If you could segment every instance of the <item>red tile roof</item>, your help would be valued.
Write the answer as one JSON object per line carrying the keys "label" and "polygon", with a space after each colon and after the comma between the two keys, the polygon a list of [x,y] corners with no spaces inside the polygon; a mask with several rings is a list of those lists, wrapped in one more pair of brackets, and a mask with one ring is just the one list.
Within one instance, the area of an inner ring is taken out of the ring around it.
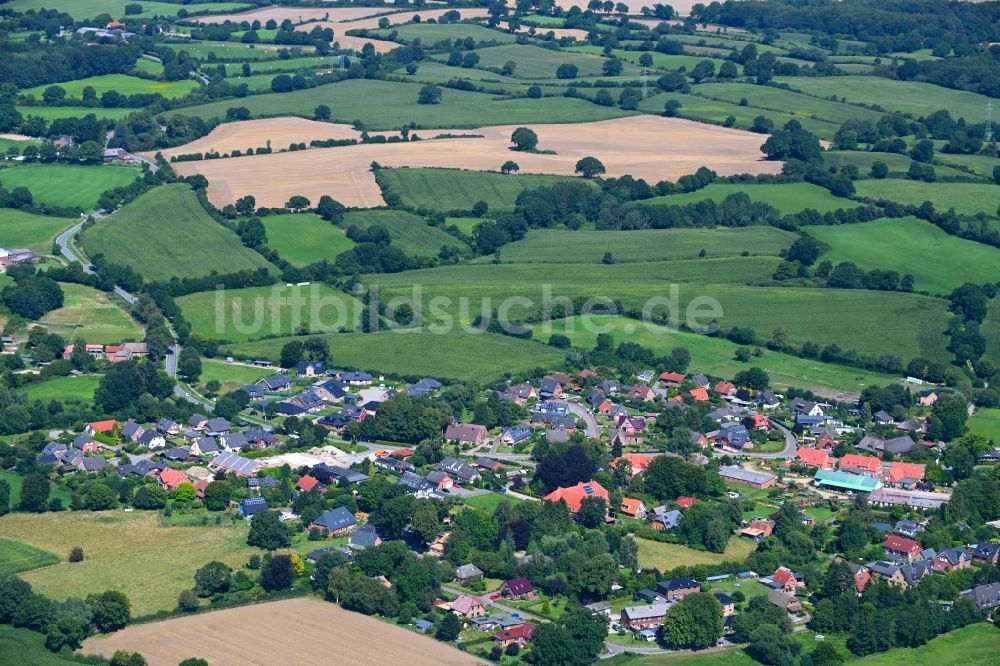
{"label": "red tile roof", "polygon": [[621,511],[627,515],[634,516],[639,512],[642,506],[642,501],[634,498],[623,498],[622,501]]}
{"label": "red tile roof", "polygon": [[918,554],[923,548],[919,543],[911,539],[897,535],[891,535],[882,544],[885,549],[893,552],[911,555]]}
{"label": "red tile roof", "polygon": [[855,454],[846,454],[840,460],[839,465],[840,469],[858,469],[874,473],[878,471],[882,462],[877,458]]}
{"label": "red tile roof", "polygon": [[572,512],[575,513],[580,509],[583,499],[590,497],[599,497],[603,499],[607,502],[609,498],[609,493],[603,486],[595,481],[589,481],[587,482],[581,482],[574,486],[566,488],[560,487],[542,498],[546,501],[554,501],[564,500]]}
{"label": "red tile roof", "polygon": [[817,467],[832,467],[832,459],[825,451],[809,448],[799,448],[796,455],[805,465]]}
{"label": "red tile roof", "polygon": [[308,492],[315,488],[318,483],[317,479],[309,475],[305,475],[300,479],[296,485],[296,487],[303,491]]}
{"label": "red tile roof", "polygon": [[89,423],[90,428],[96,432],[101,433],[109,432],[113,429],[116,423],[115,419],[109,419],[107,420],[97,421]]}
{"label": "red tile roof", "polygon": [[921,464],[901,462],[892,462],[888,471],[888,475],[892,482],[897,483],[905,478],[909,478],[917,480],[922,480],[925,472],[925,466]]}
{"label": "red tile roof", "polygon": [[730,394],[735,391],[735,385],[730,382],[726,381],[720,381],[714,386],[713,390],[717,393],[721,394],[726,395]]}
{"label": "red tile roof", "polygon": [[633,475],[642,472],[650,465],[655,456],[632,453],[626,453],[610,462],[610,467],[617,467],[618,463],[623,460],[628,461],[631,465]]}
{"label": "red tile roof", "polygon": [[692,389],[689,393],[695,400],[700,402],[709,400],[709,396],[707,390],[703,388],[695,388],[697,389]]}
{"label": "red tile roof", "polygon": [[160,473],[160,480],[163,486],[170,490],[177,488],[181,483],[190,483],[189,478],[185,473],[171,468],[165,468]]}
{"label": "red tile roof", "polygon": [[680,496],[676,499],[676,503],[680,509],[685,509],[689,508],[699,501],[697,498],[686,496]]}
{"label": "red tile roof", "polygon": [[530,623],[525,623],[500,631],[496,636],[497,641],[518,640],[523,640],[529,642],[532,640],[533,632],[537,625]]}
{"label": "red tile roof", "polygon": [[683,381],[686,377],[686,375],[680,373],[670,372],[663,372],[659,377],[660,380],[664,382],[675,383],[679,383]]}

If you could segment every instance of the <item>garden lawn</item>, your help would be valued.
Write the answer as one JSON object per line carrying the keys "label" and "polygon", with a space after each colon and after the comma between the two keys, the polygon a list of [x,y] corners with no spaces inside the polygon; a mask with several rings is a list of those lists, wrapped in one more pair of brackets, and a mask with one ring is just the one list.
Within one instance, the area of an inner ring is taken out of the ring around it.
{"label": "garden lawn", "polygon": [[973,416],[968,419],[968,426],[971,431],[981,434],[991,439],[995,445],[1000,445],[1000,408],[980,408]]}
{"label": "garden lawn", "polygon": [[[512,211],[517,197],[522,191],[549,186],[561,182],[581,182],[580,179],[551,175],[529,174],[519,175],[437,168],[383,168],[380,172],[379,179],[383,185],[383,193],[397,195],[405,206],[444,212],[461,210],[468,211],[479,201],[487,203],[490,211]],[[497,169],[502,163],[498,157]]]}
{"label": "garden lawn", "polygon": [[194,115],[205,119],[225,117],[227,109],[233,106],[247,107],[253,117],[270,117],[293,114],[311,119],[316,105],[323,104],[331,107],[331,119],[336,122],[353,123],[360,119],[369,130],[388,130],[401,128],[413,122],[416,127],[445,128],[474,127],[501,124],[532,123],[565,123],[588,122],[625,116],[633,113],[614,108],[597,106],[588,101],[563,97],[502,99],[490,94],[449,89],[444,89],[441,104],[424,105],[416,103],[421,84],[373,80],[354,79],[289,93],[256,95],[236,100],[226,100],[184,108],[183,115]]}
{"label": "garden lawn", "polygon": [[821,260],[829,260],[835,264],[844,261],[850,261],[867,270],[875,269],[894,270],[901,275],[911,274],[915,277],[915,290],[946,295],[966,282],[981,284],[994,281],[1000,261],[1000,249],[951,235],[930,223],[911,216],[863,223],[832,226],[813,226],[805,229],[806,233],[829,245],[831,249],[821,256]]}
{"label": "garden lawn", "polygon": [[734,537],[730,539],[725,552],[721,554],[691,549],[682,544],[658,542],[642,538],[637,538],[639,566],[643,568],[655,567],[661,571],[665,571],[682,566],[694,566],[704,564],[715,564],[727,561],[737,561],[742,562],[756,547],[756,543]]}
{"label": "garden lawn", "polygon": [[314,214],[304,213],[302,214],[268,215],[261,218],[267,234],[267,245],[294,266],[299,267],[318,262],[324,259],[331,261],[338,255],[354,247],[354,242],[347,237],[343,230],[333,225]]}
{"label": "garden lawn", "polygon": [[56,377],[30,384],[17,391],[26,396],[29,401],[40,400],[44,402],[52,400],[77,400],[85,402],[91,402],[100,382],[100,376],[94,375],[89,375]]}
{"label": "garden lawn", "polygon": [[[565,355],[562,351],[536,342],[493,333],[465,333],[457,330],[439,336],[426,330],[403,333],[384,331],[377,333],[336,334],[324,336],[330,346],[332,357],[341,365],[399,377],[415,377],[432,376],[442,380],[489,382],[534,368],[556,368],[561,366]],[[238,357],[279,359],[282,346],[292,338],[276,338],[247,343],[224,345],[221,352]]]}
{"label": "garden lawn", "polygon": [[796,238],[795,234],[767,226],[754,226],[742,228],[689,229],[660,229],[625,231],[530,230],[524,239],[504,246],[497,253],[504,263],[601,263],[606,252],[610,252],[616,263],[724,257],[738,257],[744,252],[754,255],[778,256],[781,251],[787,249]]}
{"label": "garden lawn", "polygon": [[512,506],[519,504],[524,501],[513,497],[509,497],[503,494],[492,492],[485,494],[479,495],[463,499],[463,503],[470,507],[487,511],[492,514],[501,502],[507,502]]}
{"label": "garden lawn", "polygon": [[32,192],[34,202],[60,207],[76,207],[86,210],[93,208],[104,191],[128,185],[141,175],[141,171],[136,167],[95,165],[35,164],[25,164],[0,170],[0,183],[7,191],[22,185]]}
{"label": "garden lawn", "polygon": [[940,182],[928,183],[920,181],[897,179],[885,179],[883,180],[864,180],[855,182],[857,196],[875,199],[886,199],[900,203],[918,206],[926,201],[931,201],[938,212],[944,212],[953,207],[958,214],[975,215],[981,212],[993,216],[1000,205],[1000,188],[994,184],[978,183],[950,183]]}
{"label": "garden lawn", "polygon": [[9,248],[27,248],[41,255],[50,254],[52,250],[53,240],[60,232],[74,224],[76,220],[71,218],[49,217],[25,212],[17,209],[3,208],[0,212],[0,247]]}
{"label": "garden lawn", "polygon": [[42,85],[20,91],[22,95],[33,95],[40,100],[44,91],[51,86],[58,86],[64,89],[69,98],[82,98],[84,88],[93,87],[99,97],[106,91],[115,91],[124,96],[139,94],[160,94],[169,99],[182,97],[200,86],[193,79],[185,79],[174,81],[158,81],[131,76],[124,74],[106,74],[71,81]]}
{"label": "garden lawn", "polygon": [[243,245],[236,234],[210,217],[187,184],[168,184],[154,189],[134,200],[112,215],[99,221],[82,233],[83,246],[91,257],[102,252],[109,263],[129,266],[149,280],[156,281],[168,280],[172,277],[200,277],[215,271],[221,274],[274,267],[260,255]]}
{"label": "garden lawn", "polygon": [[333,333],[343,330],[355,330],[360,321],[362,304],[351,296],[321,283],[289,287],[284,282],[276,285],[194,293],[175,299],[194,331],[210,338],[233,341],[245,341],[266,336],[290,335],[304,322],[313,333]]}
{"label": "garden lawn", "polygon": [[407,255],[436,257],[443,246],[453,246],[465,251],[469,247],[462,241],[439,228],[430,226],[420,217],[407,211],[371,209],[373,210],[354,210],[347,213],[342,224],[344,228],[356,226],[366,229],[373,226],[382,226],[388,231],[392,244],[403,250]]}
{"label": "garden lawn", "polygon": [[945,88],[928,83],[912,81],[900,81],[870,76],[837,76],[833,77],[775,77],[774,82],[788,84],[792,89],[823,98],[835,97],[852,103],[879,104],[888,112],[897,111],[922,116],[944,109],[949,110],[953,119],[964,118],[971,123],[982,121],[989,98],[978,94]]}
{"label": "garden lawn", "polygon": [[50,107],[38,106],[20,106],[16,109],[26,118],[33,116],[42,118],[50,122],[57,119],[70,118],[81,118],[93,114],[99,120],[119,120],[137,111],[137,109],[131,108],[78,107],[68,106]]}
{"label": "garden lawn", "polygon": [[142,328],[128,315],[110,300],[107,294],[86,286],[69,283],[60,283],[64,296],[64,306],[48,313],[38,322],[48,328],[49,332],[61,335],[69,345],[79,339],[92,344],[115,344],[125,341],[141,340],[144,336]]}
{"label": "garden lawn", "polygon": [[34,569],[58,563],[60,559],[57,555],[20,542],[0,537],[0,580],[4,577],[17,574]]}
{"label": "garden lawn", "polygon": [[720,203],[729,195],[742,192],[747,194],[752,201],[765,203],[777,208],[782,215],[796,213],[806,209],[814,209],[822,213],[830,212],[840,209],[849,209],[857,207],[858,203],[833,195],[826,189],[810,183],[801,183],[765,184],[715,183],[695,191],[643,200],[638,203],[645,205],[683,205],[696,203],[708,199]]}
{"label": "garden lawn", "polygon": [[39,592],[59,601],[71,596],[81,597],[111,589],[125,593],[131,601],[134,616],[175,609],[179,592],[192,588],[195,571],[209,561],[218,560],[235,567],[243,565],[255,550],[246,545],[247,528],[242,522],[236,526],[186,527],[161,527],[159,514],[155,512],[116,512],[86,513],[68,512],[33,514],[11,514],[0,518],[0,530],[5,536],[54,553],[67,553],[75,546],[83,547],[85,557],[84,562],[63,564],[27,572],[21,576]]}
{"label": "garden lawn", "polygon": [[766,350],[762,356],[747,363],[736,361],[733,355],[740,346],[722,338],[706,336],[641,322],[624,317],[604,316],[586,317],[593,325],[593,330],[586,330],[582,316],[552,322],[551,333],[547,333],[544,324],[534,324],[535,338],[544,342],[552,332],[569,336],[574,345],[587,349],[594,349],[598,332],[608,332],[617,343],[628,341],[652,348],[659,355],[667,354],[673,347],[683,347],[691,353],[691,367],[693,371],[730,379],[738,372],[749,367],[758,367],[767,371],[773,386],[808,388],[826,395],[834,395],[840,392],[855,394],[871,384],[886,385],[898,379],[892,376]]}

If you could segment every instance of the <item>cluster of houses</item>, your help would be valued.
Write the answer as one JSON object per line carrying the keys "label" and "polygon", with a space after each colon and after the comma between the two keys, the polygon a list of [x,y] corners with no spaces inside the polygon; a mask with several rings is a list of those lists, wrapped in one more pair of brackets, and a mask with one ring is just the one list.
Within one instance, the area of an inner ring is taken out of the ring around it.
{"label": "cluster of houses", "polygon": [[[85,349],[86,353],[98,360],[105,360],[114,363],[140,359],[148,356],[148,345],[144,342],[125,342],[117,345],[86,344]],[[63,359],[70,359],[74,350],[74,345],[68,345],[63,349]]]}
{"label": "cluster of houses", "polygon": [[0,269],[6,270],[8,268],[15,265],[25,263],[39,263],[40,257],[29,249],[21,248],[7,249],[0,247]]}

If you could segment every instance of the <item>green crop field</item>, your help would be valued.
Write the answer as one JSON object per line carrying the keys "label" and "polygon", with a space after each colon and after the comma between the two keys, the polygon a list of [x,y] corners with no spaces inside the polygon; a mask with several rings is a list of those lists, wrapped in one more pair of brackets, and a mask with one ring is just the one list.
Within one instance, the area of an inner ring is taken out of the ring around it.
{"label": "green crop field", "polygon": [[180,591],[191,588],[195,571],[209,561],[218,560],[235,567],[242,566],[255,550],[246,545],[247,527],[241,522],[233,527],[161,527],[158,512],[137,512],[129,514],[111,511],[98,513],[69,512],[38,514],[10,514],[0,519],[0,531],[7,537],[47,551],[62,554],[77,546],[84,548],[85,561],[72,564],[65,563],[21,574],[39,592],[59,601],[72,596],[81,598],[110,589],[122,591],[130,598],[134,616],[174,609]]}
{"label": "green crop field", "polygon": [[[313,56],[296,58],[256,61],[247,62],[253,74],[263,74],[282,71],[290,71],[305,68],[311,69],[328,68],[339,68],[339,64],[336,58]],[[227,76],[239,76],[242,72],[242,63],[229,63],[225,65]]]}
{"label": "green crop field", "polygon": [[894,354],[905,360],[920,356],[949,360],[943,323],[948,319],[945,300],[920,295],[892,292],[784,287],[757,287],[721,283],[758,280],[776,258],[758,257],[636,263],[607,266],[560,264],[547,271],[534,264],[449,266],[373,277],[369,281],[378,283],[384,297],[412,295],[414,285],[420,285],[424,299],[440,296],[451,300],[443,310],[453,317],[459,316],[460,298],[467,299],[467,319],[498,307],[508,296],[523,296],[534,304],[529,308],[516,306],[509,317],[517,321],[541,305],[543,296],[619,299],[624,307],[644,307],[654,297],[668,300],[672,305],[659,307],[654,311],[684,321],[689,303],[700,297],[717,300],[722,315],[701,316],[701,326],[717,320],[725,330],[733,326],[750,326],[765,340],[777,326],[785,327],[792,345],[805,343],[834,344],[861,352]]}
{"label": "green crop field", "polygon": [[[572,64],[578,68],[578,76],[600,76],[605,58],[601,56],[569,50],[553,50],[531,45],[512,44],[478,49],[474,52],[480,56],[479,68],[502,68],[508,61],[515,64],[513,77],[534,79],[547,78],[556,79],[556,69],[563,64]],[[623,76],[637,75],[640,71],[635,67],[628,64],[623,72]]]}
{"label": "green crop field", "polygon": [[30,384],[17,391],[26,396],[29,401],[39,400],[43,401],[56,400],[78,400],[84,402],[91,402],[100,382],[100,376],[92,375],[85,375],[81,376],[73,376],[57,377]]}
{"label": "green crop field", "polygon": [[211,338],[235,341],[243,341],[269,336],[290,335],[304,322],[316,333],[355,329],[358,324],[362,306],[355,298],[320,283],[290,287],[281,283],[271,286],[203,292],[187,295],[176,299],[193,331]]}
{"label": "green crop field", "polygon": [[[657,69],[665,69],[674,70],[682,68],[690,71],[701,62],[705,60],[713,61],[717,69],[724,60],[716,58],[709,58],[696,55],[688,55],[682,54],[678,55],[661,53],[654,51],[640,51],[620,49],[613,49],[612,53],[614,57],[636,66],[640,66],[640,57],[645,53],[651,54],[653,61],[652,68]],[[586,44],[568,47],[565,51],[587,54],[598,55],[603,54],[603,47],[594,45]]]}
{"label": "green crop field", "polygon": [[922,116],[944,109],[949,110],[953,118],[965,118],[970,122],[980,122],[989,98],[978,94],[950,89],[923,82],[893,80],[880,77],[866,76],[838,76],[834,77],[776,77],[774,82],[787,84],[794,90],[819,97],[842,99],[850,103],[880,104],[888,113],[896,111]]}
{"label": "green crop field", "polygon": [[395,129],[414,123],[417,127],[450,128],[474,127],[492,124],[587,122],[619,117],[633,114],[615,108],[597,106],[585,100],[558,97],[538,99],[501,99],[489,94],[443,89],[442,103],[435,105],[421,105],[416,103],[421,84],[355,79],[288,93],[255,95],[237,100],[227,100],[183,108],[183,114],[208,118],[223,118],[230,107],[241,106],[249,109],[253,117],[270,117],[284,115],[297,115],[311,118],[318,103],[330,106],[333,121],[350,123],[360,119],[371,130]]}
{"label": "green crop field", "polygon": [[822,213],[857,207],[858,203],[833,195],[825,188],[805,182],[797,183],[769,184],[713,183],[699,190],[685,193],[653,198],[641,201],[642,205],[685,205],[709,199],[720,202],[731,194],[742,192],[747,194],[752,201],[766,203],[778,209],[782,215],[799,212],[806,209],[815,209]]}
{"label": "green crop field", "polygon": [[169,43],[163,45],[179,52],[184,50],[194,59],[206,61],[213,57],[221,61],[234,61],[238,62],[260,60],[270,60],[278,58],[279,47],[272,45],[249,45],[236,42],[207,42],[193,41],[182,43]]}
{"label": "green crop field", "polygon": [[53,85],[57,85],[65,90],[69,98],[81,98],[85,87],[93,87],[99,96],[108,91],[115,91],[123,95],[159,93],[168,98],[180,98],[200,85],[191,79],[184,79],[176,81],[157,81],[121,74],[107,74],[53,84],[47,84],[23,90],[20,94],[27,95],[32,95],[40,99],[45,89]]}
{"label": "green crop field", "polygon": [[253,383],[274,373],[274,369],[263,368],[244,365],[240,363],[228,363],[223,360],[211,359],[202,359],[202,371],[199,382],[203,385],[213,380],[219,381],[223,386],[222,391],[232,390],[240,386]]}
{"label": "green crop field", "polygon": [[[535,368],[556,368],[562,364],[565,355],[562,351],[537,342],[493,333],[468,333],[458,330],[439,335],[424,329],[405,333],[393,332],[338,334],[324,336],[330,346],[332,356],[338,364],[396,376],[433,376],[440,380],[491,382],[512,374]],[[279,359],[281,347],[292,338],[276,338],[267,340],[224,346],[223,352],[238,357]]]}
{"label": "green crop field", "polygon": [[968,425],[970,430],[983,435],[991,439],[995,445],[1000,445],[1000,408],[984,408],[978,410],[973,416],[968,419]]}
{"label": "green crop field", "polygon": [[48,328],[50,332],[61,335],[68,344],[79,339],[95,344],[113,344],[129,340],[134,341],[143,339],[143,329],[122,310],[109,300],[108,295],[95,289],[81,285],[68,283],[60,283],[64,296],[64,306],[48,313],[38,322]]}
{"label": "green crop field", "polygon": [[102,252],[110,263],[129,266],[150,280],[168,280],[172,277],[200,277],[215,271],[221,274],[272,267],[261,255],[243,246],[235,233],[212,220],[188,185],[172,184],[159,187],[141,196],[114,214],[97,222],[82,233],[83,244],[90,257]]}
{"label": "green crop field", "polygon": [[734,82],[728,83],[707,83],[695,86],[693,90],[694,94],[738,104],[745,98],[750,106],[771,111],[789,112],[794,115],[820,119],[839,124],[849,119],[866,119],[877,121],[883,114],[875,111],[851,105],[818,98],[773,87]]}
{"label": "green crop field", "polygon": [[143,58],[139,58],[136,62],[134,68],[135,71],[156,76],[162,76],[164,71],[163,64]]}
{"label": "green crop field", "polygon": [[76,220],[69,218],[52,217],[37,215],[15,209],[5,208],[0,210],[0,247],[9,248],[28,248],[39,254],[50,254],[54,238],[62,231],[73,225]]}
{"label": "green crop field", "polygon": [[[470,210],[478,201],[486,201],[490,211],[512,211],[517,197],[523,191],[552,185],[559,182],[568,182],[581,180],[560,176],[525,174],[521,175],[434,168],[383,168],[380,172],[380,177],[389,192],[399,196],[403,205],[435,211]],[[501,160],[498,156],[498,169]]]}
{"label": "green crop field", "polygon": [[371,209],[373,210],[354,210],[347,213],[342,224],[345,229],[356,226],[366,229],[373,226],[383,226],[388,232],[392,243],[408,254],[414,256],[437,256],[443,246],[453,246],[465,250],[469,247],[462,241],[439,228],[429,226],[421,217],[405,211],[395,210]]}
{"label": "green crop field", "polygon": [[434,23],[408,23],[387,29],[372,31],[371,36],[386,40],[391,33],[396,32],[397,40],[407,43],[419,38],[425,46],[435,44],[443,40],[453,41],[470,37],[478,44],[483,42],[512,43],[516,41],[516,36],[508,32],[493,29],[473,23],[456,23],[450,24]]}
{"label": "green crop field", "polygon": [[[149,16],[158,15],[170,17],[175,16],[180,9],[186,9],[189,15],[210,12],[237,11],[248,7],[248,5],[236,2],[202,3],[183,4],[143,0],[139,3],[143,9],[143,13],[133,16]],[[129,4],[133,4],[132,0],[73,0],[71,5],[60,9],[70,14],[77,20],[92,18],[106,13],[117,19],[123,18],[125,14],[124,7]],[[49,0],[13,0],[7,4],[7,8],[21,12],[31,9],[53,9],[53,3]]]}
{"label": "green crop field", "polygon": [[462,233],[470,236],[473,234],[474,228],[477,224],[482,223],[484,219],[472,217],[447,217],[445,222],[446,226],[457,226]]}
{"label": "green crop field", "polygon": [[634,342],[655,350],[658,355],[666,355],[673,347],[683,347],[691,353],[691,371],[703,373],[715,377],[730,379],[739,371],[751,367],[758,367],[768,372],[772,386],[783,388],[791,386],[810,389],[829,397],[839,397],[845,394],[856,394],[869,385],[887,385],[897,381],[897,377],[766,350],[762,356],[746,363],[735,360],[735,353],[741,346],[722,338],[706,336],[641,322],[624,316],[597,316],[577,317],[532,325],[534,338],[544,343],[552,333],[567,335],[574,345],[586,349],[593,349],[599,332],[609,333],[616,342]]}
{"label": "green crop field", "polygon": [[[855,166],[859,172],[859,177],[863,179],[868,178],[872,164],[877,161],[885,163],[889,170],[889,175],[893,177],[902,177],[906,175],[912,160],[908,156],[894,153],[854,151],[842,151],[832,150],[823,153],[823,160],[825,164],[839,168],[849,165]],[[967,180],[971,178],[969,174],[954,168],[934,164],[935,174],[939,180],[952,179],[962,179]],[[949,159],[958,156],[948,156]]]}
{"label": "green crop field", "polygon": [[[977,183],[928,183],[920,181],[897,179],[858,181],[856,185],[857,196],[875,199],[886,199],[905,204],[919,205],[925,201],[931,201],[937,211],[943,212],[953,207],[959,214],[972,215],[982,212],[992,216],[1000,205],[1000,187],[993,184]],[[0,171],[0,180],[4,177]]]}
{"label": "green crop field", "polygon": [[20,154],[26,146],[31,145],[39,145],[38,140],[17,140],[1,137],[0,138],[0,154],[6,155],[8,150],[12,147],[16,147]]}
{"label": "green crop field", "polygon": [[623,231],[592,231],[536,230],[529,231],[525,239],[503,246],[498,254],[503,262],[554,263],[600,263],[606,252],[611,252],[615,263],[686,259],[694,259],[700,257],[736,257],[747,251],[750,255],[778,255],[781,250],[787,249],[796,238],[795,234],[767,226],[755,226],[743,228],[696,229],[666,229]]}
{"label": "green crop field", "polygon": [[354,247],[354,242],[349,239],[342,230],[314,214],[288,214],[286,215],[269,215],[261,218],[267,234],[268,246],[278,252],[281,257],[296,266],[303,266],[326,259],[332,261],[337,255]]}
{"label": "green crop field", "polygon": [[[983,155],[968,155],[948,154],[939,152],[936,156],[938,160],[947,164],[968,169],[977,175],[986,178],[992,179],[993,172],[994,168],[1000,166],[1000,159]],[[936,171],[940,168],[935,166]]]}
{"label": "green crop field", "polygon": [[31,546],[23,543],[0,537],[0,578],[17,574],[34,569],[54,564],[60,561],[57,555]]}
{"label": "green crop field", "polygon": [[84,659],[71,654],[56,654],[48,650],[45,646],[45,635],[31,630],[15,628],[9,625],[0,625],[0,663],[7,664],[22,664],[34,666],[94,666],[95,662],[91,659]]}
{"label": "green crop field", "polygon": [[808,233],[832,248],[820,258],[834,262],[851,261],[865,269],[896,270],[900,275],[911,274],[915,277],[915,290],[945,295],[966,282],[981,284],[995,281],[1000,260],[1000,249],[947,234],[937,226],[913,217],[908,217],[863,223],[832,226],[814,226],[807,229]]}
{"label": "green crop field", "polygon": [[[665,103],[669,100],[677,100],[681,105],[677,115],[682,118],[715,124],[723,124],[728,117],[735,117],[735,126],[739,128],[751,129],[755,117],[762,115],[772,120],[778,128],[793,119],[798,120],[804,128],[824,139],[832,139],[838,128],[838,124],[802,116],[796,116],[784,111],[770,111],[748,106],[744,107],[728,102],[710,99],[691,94],[677,93],[660,93],[649,97],[639,103],[639,109],[647,113],[662,114]],[[767,138],[762,135],[761,144]]]}
{"label": "green crop field", "polygon": [[26,118],[33,116],[39,117],[49,121],[66,118],[81,118],[93,114],[99,120],[120,120],[137,111],[132,108],[75,107],[71,106],[62,107],[26,106],[18,106],[17,110]]}
{"label": "green crop field", "polygon": [[141,175],[141,171],[134,167],[95,165],[25,164],[0,170],[0,185],[9,190],[22,185],[30,190],[36,203],[65,207],[77,207],[87,210],[92,209],[104,191],[129,184]]}

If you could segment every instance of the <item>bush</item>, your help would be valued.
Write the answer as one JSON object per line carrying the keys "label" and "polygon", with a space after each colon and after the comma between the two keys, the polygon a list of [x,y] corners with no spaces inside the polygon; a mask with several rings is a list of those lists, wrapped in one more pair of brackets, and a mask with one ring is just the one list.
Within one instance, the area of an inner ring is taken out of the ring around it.
{"label": "bush", "polygon": [[191,590],[183,590],[178,597],[178,609],[184,612],[192,612],[198,609],[200,605],[200,600],[196,594]]}
{"label": "bush", "polygon": [[69,556],[69,562],[79,562],[83,561],[84,557],[84,552],[82,547],[76,546],[71,549]]}

